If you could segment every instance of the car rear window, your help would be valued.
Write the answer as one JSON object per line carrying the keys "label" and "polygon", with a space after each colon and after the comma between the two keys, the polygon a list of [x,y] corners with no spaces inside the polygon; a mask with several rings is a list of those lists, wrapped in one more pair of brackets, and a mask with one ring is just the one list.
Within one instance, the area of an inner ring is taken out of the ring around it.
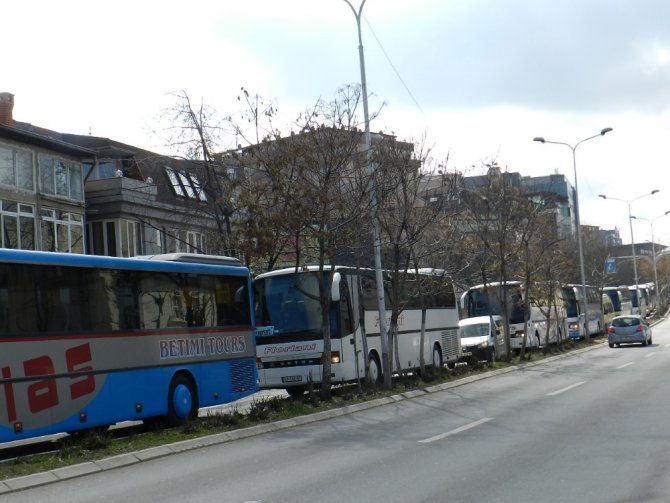
{"label": "car rear window", "polygon": [[612,325],[616,327],[622,327],[635,326],[640,325],[640,319],[632,317],[626,317],[622,318],[616,318],[612,321]]}

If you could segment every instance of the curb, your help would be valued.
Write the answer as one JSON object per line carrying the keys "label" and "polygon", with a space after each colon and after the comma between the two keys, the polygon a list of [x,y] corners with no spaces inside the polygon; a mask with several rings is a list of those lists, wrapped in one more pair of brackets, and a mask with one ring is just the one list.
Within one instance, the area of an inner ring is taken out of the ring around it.
{"label": "curb", "polygon": [[608,342],[602,342],[589,347],[545,358],[536,362],[529,362],[465,377],[419,390],[414,390],[390,396],[311,414],[245,428],[154,447],[138,451],[55,469],[48,471],[0,481],[0,495],[88,475],[94,473],[131,465],[158,458],[208,446],[217,445],[262,434],[288,429],[296,426],[313,423],[373,408],[446,390],[484,379],[536,366],[592,350],[604,346]]}

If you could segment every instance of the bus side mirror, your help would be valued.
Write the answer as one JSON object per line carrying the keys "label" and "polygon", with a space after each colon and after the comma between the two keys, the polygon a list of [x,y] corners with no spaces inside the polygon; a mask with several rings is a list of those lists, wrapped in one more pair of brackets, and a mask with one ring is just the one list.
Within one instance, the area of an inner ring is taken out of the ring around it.
{"label": "bus side mirror", "polygon": [[337,272],[333,274],[333,279],[331,287],[331,301],[336,302],[340,301],[340,285],[341,277],[340,273]]}

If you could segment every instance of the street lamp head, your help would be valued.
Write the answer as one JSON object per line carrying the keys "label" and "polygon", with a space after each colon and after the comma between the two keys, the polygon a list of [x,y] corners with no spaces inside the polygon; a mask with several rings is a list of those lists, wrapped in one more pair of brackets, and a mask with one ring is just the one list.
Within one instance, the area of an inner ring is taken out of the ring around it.
{"label": "street lamp head", "polygon": [[607,196],[603,194],[599,194],[598,198],[599,197],[605,199],[607,199]]}
{"label": "street lamp head", "polygon": [[613,129],[608,127],[601,130],[600,135],[604,136],[607,133],[612,131]]}
{"label": "street lamp head", "polygon": [[542,137],[536,137],[532,140],[534,141],[542,143],[545,143],[545,139]]}
{"label": "street lamp head", "polygon": [[659,192],[659,189],[654,189],[653,191],[652,189],[651,195],[655,195],[654,194]]}
{"label": "street lamp head", "polygon": [[668,215],[670,212],[670,210],[669,210],[665,212],[664,215]]}

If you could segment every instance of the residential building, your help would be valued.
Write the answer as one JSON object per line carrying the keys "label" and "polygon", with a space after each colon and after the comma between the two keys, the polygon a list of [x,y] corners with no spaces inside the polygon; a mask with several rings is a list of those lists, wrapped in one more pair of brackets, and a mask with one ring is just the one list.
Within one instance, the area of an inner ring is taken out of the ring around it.
{"label": "residential building", "polygon": [[171,252],[216,253],[218,248],[209,246],[219,233],[220,226],[212,215],[201,163],[161,155],[105,138],[60,133],[13,119],[14,95],[4,92],[0,96],[0,247],[23,249],[122,256],[131,256]]}

